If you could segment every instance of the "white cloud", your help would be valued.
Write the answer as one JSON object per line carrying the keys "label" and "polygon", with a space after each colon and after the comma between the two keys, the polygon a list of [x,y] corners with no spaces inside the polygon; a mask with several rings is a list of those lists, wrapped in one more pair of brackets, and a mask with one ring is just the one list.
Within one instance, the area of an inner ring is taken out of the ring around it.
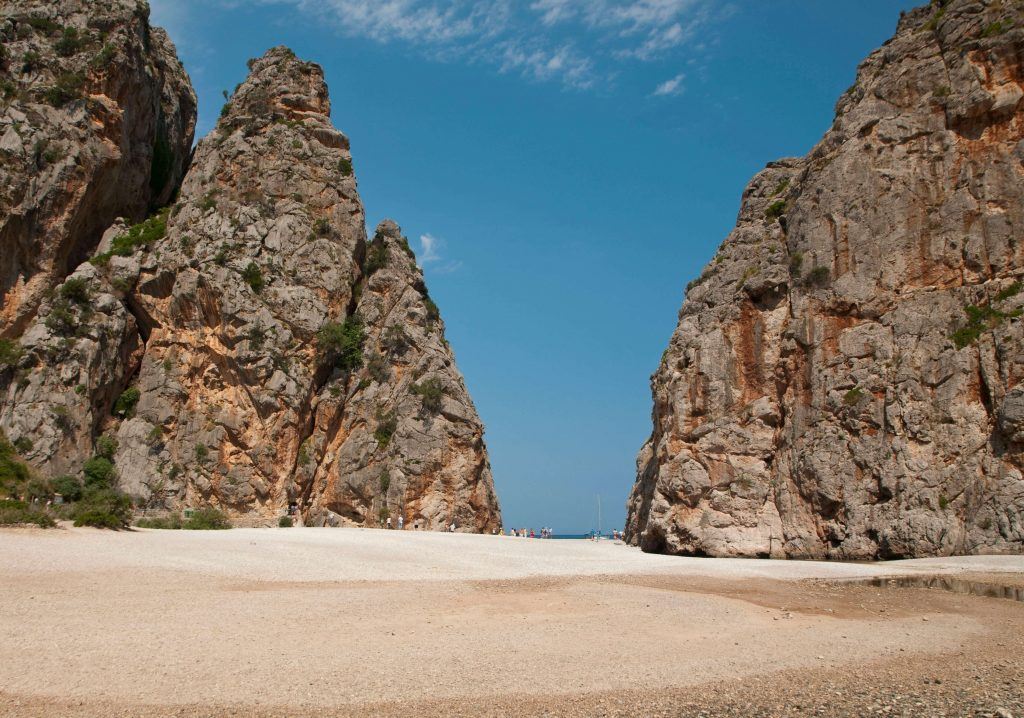
{"label": "white cloud", "polygon": [[438,239],[428,233],[420,236],[421,249],[420,258],[421,265],[440,260],[439,249],[441,244]]}
{"label": "white cloud", "polygon": [[685,78],[685,74],[681,73],[658,85],[652,93],[653,96],[669,96],[682,94],[684,90],[682,83]]}
{"label": "white cloud", "polygon": [[456,271],[464,264],[457,260],[447,260],[442,257],[441,252],[446,245],[445,241],[427,233],[421,235],[419,239],[422,248],[418,256],[420,268],[425,268],[429,263],[432,274],[449,274]]}
{"label": "white cloud", "polygon": [[580,89],[587,89],[595,83],[592,61],[576,52],[570,45],[548,48],[541,46],[528,47],[510,42],[504,44],[502,49],[500,69],[503,73],[512,70],[520,70],[524,76],[541,81],[560,79],[565,85]]}
{"label": "white cloud", "polygon": [[[531,81],[560,83],[567,88],[582,90],[608,86],[620,72],[618,66],[625,61],[652,62],[673,53],[702,53],[700,37],[707,27],[734,12],[734,5],[713,0],[213,0],[222,7],[232,7],[244,2],[287,6],[314,17],[343,36],[363,38],[384,44],[401,42],[419,50],[427,58],[443,61],[459,60],[490,66],[503,73],[516,73]],[[174,8],[199,2],[196,0],[154,0],[154,15],[164,15],[175,25]],[[674,56],[678,64],[686,59]]]}
{"label": "white cloud", "polygon": [[446,43],[470,38],[474,39],[491,36],[507,27],[510,10],[509,0],[445,0],[264,0],[271,2],[290,2],[305,11],[315,12],[328,16],[341,29],[355,35],[364,36],[382,42],[398,39],[423,44]]}

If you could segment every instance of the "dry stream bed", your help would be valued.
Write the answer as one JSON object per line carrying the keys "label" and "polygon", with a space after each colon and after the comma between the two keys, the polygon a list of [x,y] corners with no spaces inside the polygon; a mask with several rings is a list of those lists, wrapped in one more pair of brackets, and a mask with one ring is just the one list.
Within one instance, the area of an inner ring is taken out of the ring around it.
{"label": "dry stream bed", "polygon": [[[78,530],[0,530],[0,714],[13,716],[430,715],[1001,715],[1024,716],[1024,603],[1012,599],[1024,585],[1024,558],[980,557],[870,565],[690,559],[650,556],[620,545],[424,533],[310,529],[116,533]],[[974,595],[996,585],[1010,599]]]}

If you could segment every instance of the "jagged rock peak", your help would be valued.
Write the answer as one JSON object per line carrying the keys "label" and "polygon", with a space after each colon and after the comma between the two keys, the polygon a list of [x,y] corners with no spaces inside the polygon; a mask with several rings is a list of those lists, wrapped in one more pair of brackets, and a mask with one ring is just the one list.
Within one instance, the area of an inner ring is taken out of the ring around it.
{"label": "jagged rock peak", "polygon": [[1015,2],[952,0],[932,3],[902,15],[896,35],[859,65],[856,82],[837,102],[834,126],[806,157],[771,163],[745,189],[736,227],[700,276],[688,286],[676,329],[651,383],[654,401],[652,436],[639,453],[637,480],[629,499],[627,537],[645,550],[700,555],[864,559],[1024,551],[1024,291],[1024,64],[1024,8]]}
{"label": "jagged rock peak", "polygon": [[232,96],[225,109],[224,117],[229,118],[248,115],[260,118],[300,120],[309,115],[330,116],[329,95],[322,68],[318,64],[298,59],[292,50],[282,45],[268,50],[264,55],[249,62],[249,75]]}
{"label": "jagged rock peak", "polygon": [[403,240],[402,230],[398,224],[392,219],[386,218],[379,223],[375,231],[375,236],[383,237],[395,240]]}
{"label": "jagged rock peak", "polygon": [[0,365],[0,382],[8,381],[0,407],[0,430],[29,448],[25,457],[46,474],[77,473],[100,442],[112,452],[121,488],[155,511],[214,504],[242,523],[270,525],[291,505],[308,525],[374,525],[400,513],[411,527],[489,531],[501,523],[480,422],[444,335],[444,326],[407,242],[394,222],[383,222],[369,243],[346,137],[331,126],[327,91],[319,66],[298,60],[286,48],[275,48],[251,63],[250,77],[237,89],[214,130],[199,143],[175,204],[138,226],[112,225],[91,260],[78,267],[21,336],[22,363],[13,374]]}

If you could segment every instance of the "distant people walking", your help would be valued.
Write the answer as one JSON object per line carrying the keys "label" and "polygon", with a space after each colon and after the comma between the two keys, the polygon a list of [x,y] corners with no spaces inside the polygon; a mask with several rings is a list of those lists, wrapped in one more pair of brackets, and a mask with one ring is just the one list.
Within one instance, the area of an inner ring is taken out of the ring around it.
{"label": "distant people walking", "polygon": [[400,515],[398,518],[398,530],[404,530],[404,516]]}
{"label": "distant people walking", "polygon": [[450,525],[450,532],[454,533],[455,531],[456,533],[456,524],[454,519]]}
{"label": "distant people walking", "polygon": [[392,520],[390,516],[388,516],[386,520],[386,527],[388,530],[392,529]]}

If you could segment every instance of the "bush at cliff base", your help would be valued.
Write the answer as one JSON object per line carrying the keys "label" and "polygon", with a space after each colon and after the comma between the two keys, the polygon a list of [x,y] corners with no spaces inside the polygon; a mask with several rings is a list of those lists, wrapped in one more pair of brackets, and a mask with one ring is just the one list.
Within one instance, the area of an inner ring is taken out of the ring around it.
{"label": "bush at cliff base", "polygon": [[0,525],[11,525],[34,524],[43,528],[55,527],[54,519],[44,512],[33,508],[25,502],[11,499],[0,499]]}
{"label": "bush at cliff base", "polygon": [[75,506],[72,515],[75,526],[91,526],[99,528],[121,529],[129,526],[132,516],[132,503],[130,497],[123,493],[114,489],[104,487],[87,492]]}
{"label": "bush at cliff base", "polygon": [[224,513],[215,508],[208,507],[196,510],[189,518],[183,520],[179,513],[173,513],[165,517],[140,518],[135,525],[141,528],[172,530],[222,530],[232,528],[229,520]]}

